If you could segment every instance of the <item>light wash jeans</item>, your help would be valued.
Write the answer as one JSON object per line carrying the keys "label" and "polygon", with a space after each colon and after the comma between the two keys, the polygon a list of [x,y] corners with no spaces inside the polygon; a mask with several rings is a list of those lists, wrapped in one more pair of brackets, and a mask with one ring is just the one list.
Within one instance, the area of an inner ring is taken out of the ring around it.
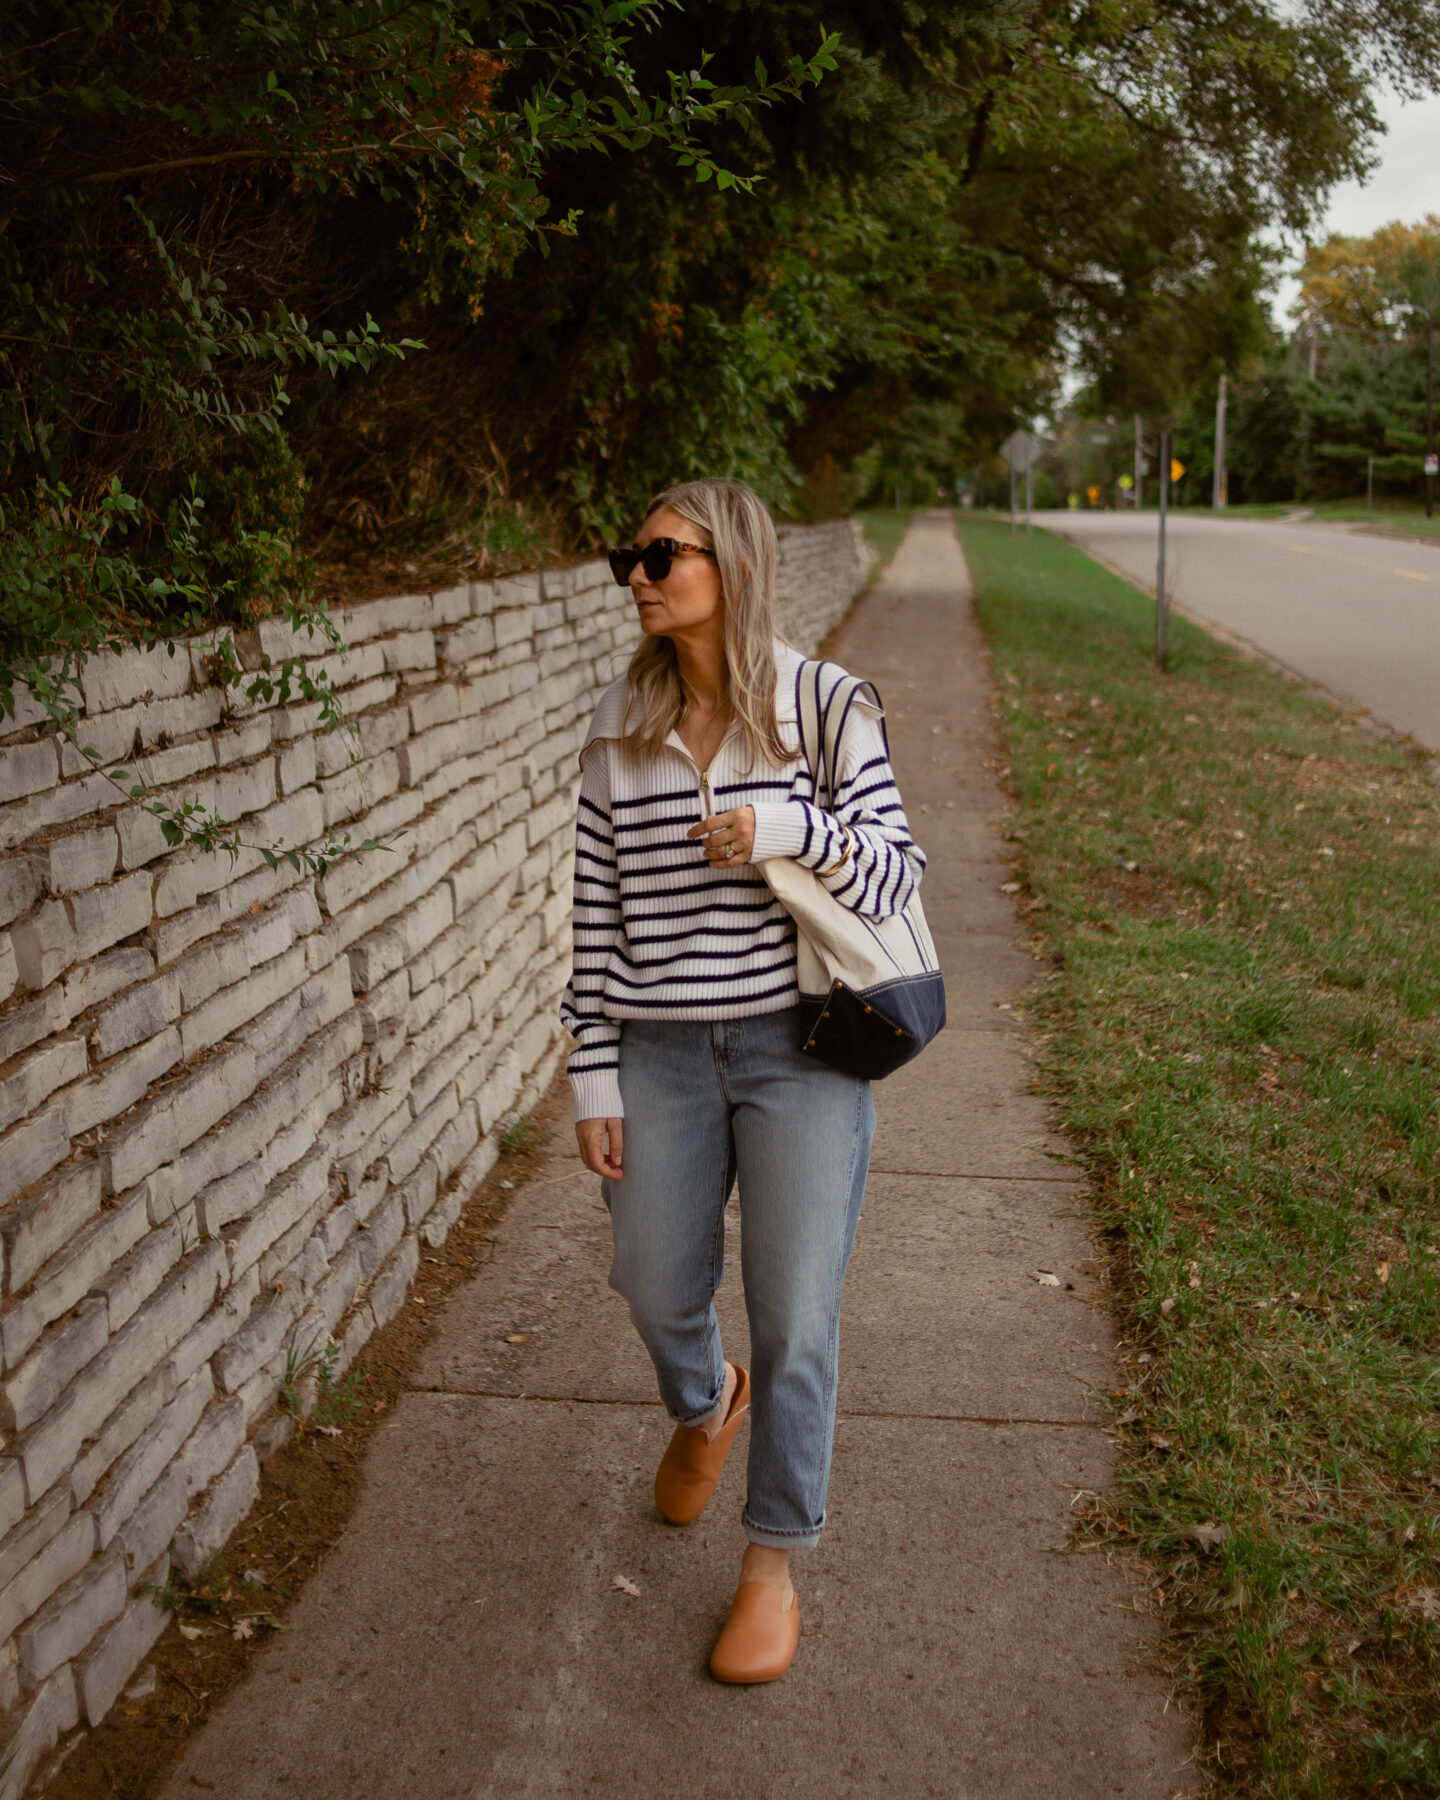
{"label": "light wash jeans", "polygon": [[622,1179],[603,1183],[616,1247],[609,1282],[625,1299],[656,1368],[662,1399],[675,1422],[691,1425],[712,1415],[723,1394],[724,1362],[713,1296],[723,1277],[725,1206],[738,1174],[742,1220],[742,1277],[751,1337],[753,1390],[744,1524],[751,1542],[786,1549],[815,1545],[823,1525],[835,1421],[841,1288],[861,1209],[875,1122],[869,1085],[801,1055],[796,1011],[714,1023],[626,1021],[621,1031],[620,1082],[625,1107]]}

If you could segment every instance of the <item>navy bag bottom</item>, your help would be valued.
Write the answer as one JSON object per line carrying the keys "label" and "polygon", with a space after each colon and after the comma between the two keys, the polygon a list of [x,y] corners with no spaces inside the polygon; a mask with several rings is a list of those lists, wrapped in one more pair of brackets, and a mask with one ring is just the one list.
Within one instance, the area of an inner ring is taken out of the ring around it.
{"label": "navy bag bottom", "polygon": [[944,1026],[946,1018],[943,978],[936,972],[856,993],[836,981],[823,1001],[801,996],[802,1051],[856,1078],[872,1081],[882,1079],[915,1057]]}

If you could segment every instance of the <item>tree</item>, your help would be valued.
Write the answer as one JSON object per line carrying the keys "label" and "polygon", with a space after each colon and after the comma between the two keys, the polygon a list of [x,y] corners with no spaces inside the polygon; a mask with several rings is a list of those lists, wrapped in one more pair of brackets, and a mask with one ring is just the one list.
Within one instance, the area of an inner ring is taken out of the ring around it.
{"label": "tree", "polygon": [[[705,132],[803,92],[834,62],[825,38],[771,75],[720,85],[703,59],[640,84],[629,52],[663,18],[664,0],[495,0],[278,0],[266,6],[182,1],[156,9],[133,0],[25,1],[11,9],[0,64],[0,305],[0,583],[0,715],[12,713],[19,680],[74,740],[82,665],[101,649],[218,625],[217,671],[256,698],[305,697],[339,723],[334,694],[297,656],[244,672],[228,627],[278,607],[320,647],[335,635],[322,608],[310,604],[299,546],[308,477],[291,425],[296,397],[374,373],[422,348],[417,337],[377,321],[367,295],[456,289],[471,296],[533,243],[574,233],[574,216],[554,210],[545,182],[553,160],[658,152],[715,189],[744,188],[747,178],[713,159]],[[170,840],[234,845],[227,821],[153,801]],[[145,790],[132,770],[112,775],[135,798]]]}

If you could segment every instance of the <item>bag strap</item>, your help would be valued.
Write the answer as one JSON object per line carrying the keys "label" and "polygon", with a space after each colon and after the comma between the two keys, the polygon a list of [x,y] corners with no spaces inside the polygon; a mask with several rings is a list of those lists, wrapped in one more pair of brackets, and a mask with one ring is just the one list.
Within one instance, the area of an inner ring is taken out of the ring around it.
{"label": "bag strap", "polygon": [[[879,694],[872,683],[839,670],[838,666],[818,659],[803,659],[796,674],[796,713],[802,753],[808,766],[817,802],[826,811],[833,811],[843,731],[856,697],[864,693],[880,711],[882,736],[888,758],[888,741]],[[836,671],[836,678],[827,690],[823,687],[823,672],[827,669]]]}

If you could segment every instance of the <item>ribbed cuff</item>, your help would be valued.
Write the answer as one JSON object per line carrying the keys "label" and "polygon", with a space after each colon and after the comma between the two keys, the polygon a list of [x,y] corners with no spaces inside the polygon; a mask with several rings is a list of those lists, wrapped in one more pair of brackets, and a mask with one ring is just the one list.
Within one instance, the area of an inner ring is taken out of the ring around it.
{"label": "ribbed cuff", "polygon": [[770,802],[754,804],[755,832],[751,861],[755,863],[782,857],[796,858],[804,848],[808,830],[807,814],[803,804],[796,802]]}
{"label": "ribbed cuff", "polygon": [[612,1067],[571,1072],[569,1076],[574,1098],[574,1123],[596,1118],[623,1118],[624,1112],[617,1070]]}

